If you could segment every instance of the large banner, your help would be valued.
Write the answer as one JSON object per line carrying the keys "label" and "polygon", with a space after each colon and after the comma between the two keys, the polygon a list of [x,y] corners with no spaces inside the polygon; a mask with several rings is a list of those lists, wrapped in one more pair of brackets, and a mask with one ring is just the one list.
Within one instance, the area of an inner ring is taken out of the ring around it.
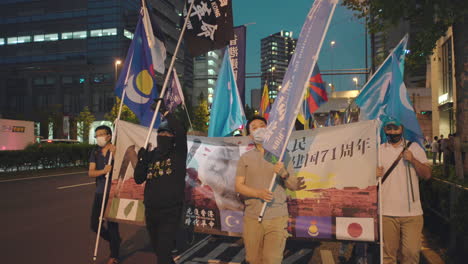
{"label": "large banner", "polygon": [[[377,159],[376,124],[373,120],[345,125],[293,132],[286,150],[287,162],[292,162],[296,175],[304,180],[304,185],[297,191],[288,193],[288,209],[291,217],[288,228],[291,235],[298,238],[332,239],[363,241],[375,241],[377,237],[377,193],[375,171]],[[243,204],[234,189],[237,164],[240,156],[254,147],[248,137],[211,138],[195,136],[188,136],[187,172],[185,193],[186,199],[185,224],[193,226],[195,231],[214,234],[239,236],[242,232]],[[110,196],[112,200],[108,205],[106,217],[117,221],[144,224],[142,203],[143,195],[143,185],[136,185],[133,179],[133,159],[136,163],[136,153],[143,141],[146,128],[120,121],[113,182]]]}

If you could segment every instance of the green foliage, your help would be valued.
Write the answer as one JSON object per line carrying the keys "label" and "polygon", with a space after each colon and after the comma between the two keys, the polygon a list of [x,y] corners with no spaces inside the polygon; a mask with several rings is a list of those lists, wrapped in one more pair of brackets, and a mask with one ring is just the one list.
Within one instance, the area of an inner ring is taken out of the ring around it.
{"label": "green foliage", "polygon": [[406,58],[406,65],[409,70],[414,69],[426,63],[426,57],[432,54],[434,48],[437,40],[444,35],[450,25],[462,21],[468,12],[468,1],[464,0],[451,0],[453,1],[441,0],[424,1],[414,0],[343,0],[343,5],[357,13],[356,17],[366,19],[369,32],[374,33],[383,32],[403,21],[408,21],[414,25],[417,25],[417,30],[415,34],[411,35],[411,51]]}
{"label": "green foliage", "polygon": [[88,142],[89,138],[89,131],[93,122],[95,121],[95,117],[90,111],[88,107],[86,105],[83,110],[78,116],[76,119],[78,122],[82,123],[82,125],[78,130],[78,135],[82,137],[84,141],[84,142]]}
{"label": "green foliage", "polygon": [[197,131],[206,132],[208,131],[209,114],[207,101],[203,98],[203,94],[201,92],[199,99],[199,103],[198,105],[194,110],[193,129]]}
{"label": "green foliage", "polygon": [[[120,119],[121,120],[127,121],[132,123],[139,124],[139,121],[135,114],[124,104],[123,103]],[[121,102],[121,101],[117,96],[116,99],[115,103],[110,111],[111,112],[106,113],[104,116],[105,119],[111,122],[114,122],[117,118]]]}
{"label": "green foliage", "polygon": [[0,167],[3,171],[24,170],[35,170],[39,169],[80,166],[86,166],[88,163],[89,153],[94,147],[93,145],[85,144],[31,144],[23,150],[7,151],[0,151]]}

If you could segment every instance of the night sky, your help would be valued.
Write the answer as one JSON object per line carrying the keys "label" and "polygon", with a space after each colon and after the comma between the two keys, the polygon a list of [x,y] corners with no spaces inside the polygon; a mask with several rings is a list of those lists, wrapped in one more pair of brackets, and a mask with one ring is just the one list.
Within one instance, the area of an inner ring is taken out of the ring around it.
{"label": "night sky", "polygon": [[[284,30],[293,31],[293,37],[298,38],[306,16],[312,6],[313,0],[292,0],[288,1],[282,0],[235,0],[233,4],[234,25],[237,26],[254,22],[257,24],[247,25],[247,52],[246,73],[260,73],[260,40],[269,35]],[[363,21],[356,18],[352,12],[339,4],[336,9],[322,47],[319,59],[319,66],[321,70],[331,70],[333,60],[333,69],[365,68],[364,26]],[[346,76],[333,76],[333,82],[337,91],[356,89],[352,77],[358,77],[358,85],[362,87],[364,80],[364,75],[358,76],[344,75]],[[246,103],[250,105],[250,89],[261,89],[260,78],[253,79],[246,79]],[[331,82],[331,76],[323,76],[324,81]],[[336,43],[332,51],[330,43],[333,39]]]}

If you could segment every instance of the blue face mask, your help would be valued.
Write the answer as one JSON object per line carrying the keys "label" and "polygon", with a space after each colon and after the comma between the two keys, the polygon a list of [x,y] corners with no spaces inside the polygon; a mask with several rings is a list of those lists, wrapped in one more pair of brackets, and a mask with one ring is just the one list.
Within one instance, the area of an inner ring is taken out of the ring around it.
{"label": "blue face mask", "polygon": [[264,127],[263,127],[256,129],[252,134],[254,139],[253,139],[255,143],[260,144],[262,144],[265,138],[265,133],[266,135],[267,129]]}

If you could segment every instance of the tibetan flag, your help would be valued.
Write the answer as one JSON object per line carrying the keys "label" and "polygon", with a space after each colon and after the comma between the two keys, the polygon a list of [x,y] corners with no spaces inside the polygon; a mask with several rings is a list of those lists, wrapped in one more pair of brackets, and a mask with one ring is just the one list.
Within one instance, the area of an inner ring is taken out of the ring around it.
{"label": "tibetan flag", "polygon": [[211,111],[208,133],[208,137],[225,137],[230,136],[231,133],[246,123],[246,119],[236,82],[229,54],[226,47],[223,60],[216,84],[214,96]]}
{"label": "tibetan flag", "polygon": [[260,116],[265,117],[263,118],[268,119],[268,116],[270,107],[270,103],[269,92],[267,84],[265,83],[262,94],[262,96],[260,104]]}
{"label": "tibetan flag", "polygon": [[310,117],[322,104],[327,102],[328,100],[327,94],[324,82],[322,79],[318,65],[316,64],[313,71],[311,78],[309,80],[309,85],[307,88],[307,96],[306,100],[307,104],[307,108],[306,117]]}
{"label": "tibetan flag", "polygon": [[156,85],[153,55],[152,49],[155,46],[150,46],[150,41],[147,36],[154,36],[151,27],[147,28],[149,18],[146,7],[142,6],[139,19],[136,28],[132,42],[128,51],[127,56],[115,89],[115,95],[121,97],[125,89],[124,103],[133,111],[140,121],[141,125],[146,126],[150,125],[154,112],[151,107],[154,102],[154,99],[158,98],[158,93]]}

